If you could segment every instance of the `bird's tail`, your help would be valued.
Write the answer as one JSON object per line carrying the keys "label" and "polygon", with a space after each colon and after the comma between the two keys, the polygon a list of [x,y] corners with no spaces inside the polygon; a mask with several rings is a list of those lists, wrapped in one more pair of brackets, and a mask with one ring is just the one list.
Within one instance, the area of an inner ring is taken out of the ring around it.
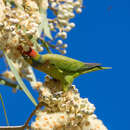
{"label": "bird's tail", "polygon": [[103,69],[112,69],[112,67],[100,67]]}
{"label": "bird's tail", "polygon": [[85,70],[87,71],[83,71],[82,74],[88,73],[100,70],[112,69],[112,67],[107,67],[97,66],[92,68]]}
{"label": "bird's tail", "polygon": [[112,69],[112,67],[104,67],[100,66],[96,66],[82,71],[79,73],[75,73],[73,77],[75,78],[83,74],[84,74],[96,71],[101,70]]}

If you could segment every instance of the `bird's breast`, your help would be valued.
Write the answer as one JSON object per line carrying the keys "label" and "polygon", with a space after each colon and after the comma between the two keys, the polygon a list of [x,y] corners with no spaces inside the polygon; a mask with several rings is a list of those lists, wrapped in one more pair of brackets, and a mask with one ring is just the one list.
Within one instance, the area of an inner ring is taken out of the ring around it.
{"label": "bird's breast", "polygon": [[56,79],[57,79],[61,80],[63,77],[63,71],[59,69],[54,65],[51,65],[49,61],[50,60],[47,60],[43,63],[42,63],[34,61],[32,62],[32,66],[38,70],[47,74]]}

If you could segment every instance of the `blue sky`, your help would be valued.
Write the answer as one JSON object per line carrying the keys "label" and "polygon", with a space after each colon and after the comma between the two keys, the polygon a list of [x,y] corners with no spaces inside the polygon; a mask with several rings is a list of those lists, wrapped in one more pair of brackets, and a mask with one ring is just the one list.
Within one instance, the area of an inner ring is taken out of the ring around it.
{"label": "blue sky", "polygon": [[[109,130],[130,130],[129,122],[130,110],[130,106],[129,102],[130,96],[130,83],[129,74],[130,70],[129,68],[130,64],[129,60],[130,52],[130,6],[130,1],[126,0],[123,1],[119,0],[84,0],[85,7],[82,14],[75,16],[77,17],[72,21],[76,21],[76,27],[69,34],[68,38],[65,42],[69,44],[67,56],[86,62],[97,62],[102,63],[103,66],[111,66],[113,70],[107,70],[95,72],[78,77],[73,83],[78,87],[82,97],[87,97],[91,103],[95,104],[96,108],[95,114],[102,120]],[[0,86],[0,91],[3,97],[7,111],[8,116],[10,125],[22,125],[25,121],[31,112],[34,108],[33,104],[31,103],[24,93],[19,91],[15,94],[13,94],[11,89],[7,87]],[[5,121],[3,111],[0,103],[0,125],[5,125]],[[0,61],[0,72],[3,71],[3,63],[4,62]],[[42,73],[37,72],[38,76],[38,79],[43,79]],[[34,96],[37,97],[37,93],[29,87]]]}

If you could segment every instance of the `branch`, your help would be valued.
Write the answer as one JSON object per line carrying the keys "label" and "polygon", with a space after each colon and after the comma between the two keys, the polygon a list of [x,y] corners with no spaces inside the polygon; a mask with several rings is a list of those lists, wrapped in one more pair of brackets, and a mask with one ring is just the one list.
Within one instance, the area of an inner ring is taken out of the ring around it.
{"label": "branch", "polygon": [[31,114],[27,120],[24,125],[18,126],[0,126],[0,130],[24,130],[25,128],[29,128],[28,124],[29,124],[30,121],[35,114],[37,110],[43,106],[49,107],[48,106],[46,103],[42,102],[40,102],[36,107],[35,109]]}
{"label": "branch", "polygon": [[[13,88],[17,89],[18,87],[18,85],[12,82],[0,75],[0,81],[3,81],[5,83],[1,84],[0,85],[5,85],[10,87]],[[19,89],[20,90],[22,90],[20,86]]]}
{"label": "branch", "polygon": [[21,126],[0,126],[0,130],[24,130],[24,126],[23,125]]}
{"label": "branch", "polygon": [[43,106],[49,107],[48,106],[47,104],[43,102],[39,102],[39,104],[37,105],[35,109],[31,114],[25,123],[24,128],[28,128],[29,126],[28,125],[30,121],[35,114],[37,110]]}

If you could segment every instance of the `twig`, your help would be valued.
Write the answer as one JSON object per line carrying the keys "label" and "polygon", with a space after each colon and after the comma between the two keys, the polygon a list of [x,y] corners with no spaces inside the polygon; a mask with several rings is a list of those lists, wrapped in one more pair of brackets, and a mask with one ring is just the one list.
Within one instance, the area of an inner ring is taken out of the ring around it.
{"label": "twig", "polygon": [[1,102],[3,107],[4,113],[6,120],[7,125],[9,126],[8,120],[5,108],[4,104],[1,93],[0,92],[0,96]]}
{"label": "twig", "polygon": [[[1,85],[3,85],[8,86],[12,88],[16,88],[17,90],[18,86],[18,85],[12,82],[11,82],[5,78],[0,75],[0,81],[2,81],[3,79],[4,83],[2,84],[0,84]],[[20,90],[22,90],[20,86],[19,89]]]}
{"label": "twig", "polygon": [[56,15],[57,17],[57,10],[53,8],[50,6],[47,7],[52,10],[55,16]]}
{"label": "twig", "polygon": [[38,39],[42,42],[42,45],[47,49],[48,53],[52,53],[52,51],[50,50],[48,45],[47,42],[46,42],[41,38]]}
{"label": "twig", "polygon": [[24,130],[24,126],[23,125],[21,126],[0,126],[0,130]]}
{"label": "twig", "polygon": [[49,43],[51,42],[47,42],[48,46],[49,46],[53,49],[56,49],[56,46],[51,44]]}
{"label": "twig", "polygon": [[30,121],[35,114],[37,110],[43,106],[47,106],[48,108],[48,105],[46,103],[42,102],[40,102],[36,107],[35,109],[31,114],[25,123],[24,128],[28,128],[29,126],[28,125]]}

